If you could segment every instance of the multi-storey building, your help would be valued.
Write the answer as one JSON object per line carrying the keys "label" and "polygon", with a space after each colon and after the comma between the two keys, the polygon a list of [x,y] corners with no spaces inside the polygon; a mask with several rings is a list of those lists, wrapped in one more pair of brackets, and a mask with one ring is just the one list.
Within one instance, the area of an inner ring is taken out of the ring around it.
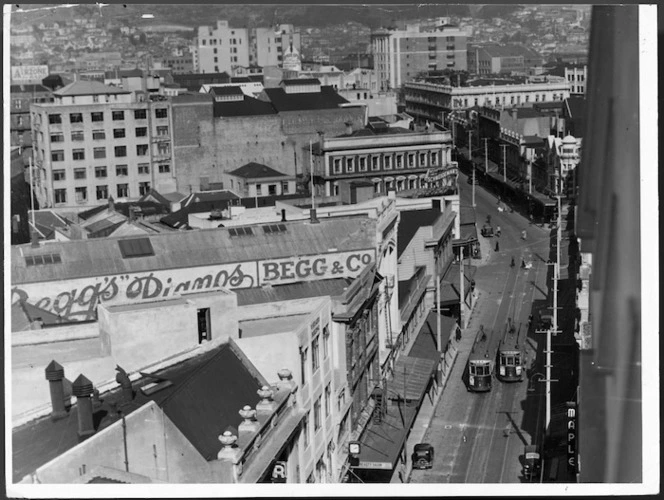
{"label": "multi-storey building", "polygon": [[55,102],[32,104],[31,109],[34,152],[35,180],[34,188],[42,207],[84,207],[106,202],[109,197],[135,199],[149,192],[152,187],[165,192],[175,191],[174,168],[172,157],[172,117],[170,101],[160,96],[150,97],[143,93],[106,86],[98,82],[84,82],[78,81],[53,92]]}
{"label": "multi-storey building", "polygon": [[502,45],[493,44],[482,46],[470,46],[467,53],[468,63],[467,62],[468,71],[478,75],[484,75],[505,73],[510,74],[526,74],[528,70],[534,67],[541,66],[543,59],[537,52],[521,45]]}
{"label": "multi-storey building", "polygon": [[411,82],[404,85],[404,93],[407,113],[422,120],[431,120],[440,122],[443,113],[480,106],[517,106],[540,102],[553,101],[562,101],[570,96],[570,85],[565,82],[519,83],[496,85],[488,85],[480,80],[463,88],[424,82]]}
{"label": "multi-storey building", "polygon": [[571,94],[586,94],[586,84],[588,76],[588,68],[586,63],[582,64],[572,63],[568,64],[558,64],[553,68],[548,70],[546,74],[562,77],[570,84],[570,90]]}
{"label": "multi-storey building", "polygon": [[250,43],[248,29],[244,28],[231,28],[227,20],[218,20],[215,27],[205,26],[199,26],[197,34],[196,60],[197,64],[195,71],[202,73],[208,73],[231,72],[235,66],[249,66]]}
{"label": "multi-storey building", "polygon": [[362,180],[373,183],[375,193],[385,193],[390,190],[402,191],[436,185],[442,181],[436,172],[444,170],[451,162],[451,132],[432,128],[424,132],[416,132],[398,127],[389,127],[385,121],[378,119],[370,119],[368,127],[354,131],[349,124],[346,134],[336,137],[321,136],[313,151],[313,166],[318,190],[323,192],[325,196],[333,196],[339,194],[340,183]]}
{"label": "multi-storey building", "polygon": [[187,50],[179,50],[170,55],[162,58],[161,62],[163,66],[171,69],[174,74],[186,74],[194,72],[194,57],[191,51]]}
{"label": "multi-storey building", "polygon": [[22,85],[12,85],[10,89],[11,104],[10,113],[10,123],[11,145],[21,147],[26,153],[30,153],[29,149],[32,145],[31,122],[30,107],[31,103],[48,102],[52,100],[52,93],[50,89],[40,84],[26,84]]}
{"label": "multi-storey building", "polygon": [[301,53],[301,41],[300,32],[294,28],[292,24],[283,24],[276,27],[258,28],[254,28],[250,30],[249,58],[250,64],[264,67],[267,66],[277,66],[282,67],[287,53]]}
{"label": "multi-storey building", "polygon": [[386,90],[400,87],[403,83],[413,80],[422,72],[445,69],[467,70],[467,58],[466,54],[468,33],[458,27],[448,26],[432,27],[413,23],[402,30],[394,29],[383,29],[372,32],[371,36],[372,52],[380,90]]}

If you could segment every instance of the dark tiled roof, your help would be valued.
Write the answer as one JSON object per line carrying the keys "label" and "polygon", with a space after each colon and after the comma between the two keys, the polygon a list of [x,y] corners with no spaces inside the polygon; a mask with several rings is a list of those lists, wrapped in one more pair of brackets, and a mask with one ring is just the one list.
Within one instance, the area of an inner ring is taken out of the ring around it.
{"label": "dark tiled roof", "polygon": [[252,81],[248,76],[234,76],[236,77],[231,77],[231,83],[248,83]]}
{"label": "dark tiled roof", "polygon": [[545,139],[541,137],[534,135],[530,135],[532,136],[523,136],[523,144],[527,146],[542,146]]}
{"label": "dark tiled roof", "polygon": [[181,207],[189,206],[195,203],[229,201],[227,200],[239,199],[239,197],[233,192],[226,190],[222,190],[220,191],[204,191],[193,193],[180,200]]}
{"label": "dark tiled roof", "polygon": [[320,92],[287,94],[283,88],[267,88],[263,90],[277,112],[334,109],[338,108],[342,104],[348,103],[348,101],[342,97],[330,86],[321,86]]}
{"label": "dark tiled roof", "polygon": [[352,281],[350,278],[336,278],[331,279],[274,286],[262,288],[244,289],[234,290],[237,294],[238,306],[242,306],[265,303],[324,296],[341,297]]}
{"label": "dark tiled roof", "polygon": [[289,86],[312,85],[320,85],[320,81],[316,78],[303,78],[299,79],[286,79],[281,81],[285,86]]}
{"label": "dark tiled roof", "polygon": [[243,95],[242,89],[238,86],[228,86],[224,87],[212,87],[209,93],[220,96],[239,95]]}
{"label": "dark tiled roof", "polygon": [[[138,201],[129,203],[121,202],[115,202],[114,207],[115,211],[129,218],[129,206],[138,207],[141,209],[139,213],[144,216],[151,215],[168,214],[169,210],[166,205],[152,201]],[[89,209],[78,214],[81,219],[86,220],[108,209],[108,205],[106,204]]]}
{"label": "dark tiled roof", "polygon": [[378,131],[372,129],[368,127],[356,130],[355,130],[350,134],[344,134],[339,137],[358,137],[379,136],[390,135],[411,134],[414,132],[410,130],[402,127],[387,127]]}
{"label": "dark tiled roof", "polygon": [[286,175],[265,165],[259,164],[254,162],[250,162],[232,171],[228,172],[228,174],[247,179],[270,177],[275,177],[284,176]]}
{"label": "dark tiled roof", "polygon": [[566,99],[565,101],[569,116],[572,118],[583,118],[585,115],[585,107],[586,102],[585,97],[581,96],[573,96]]}
{"label": "dark tiled roof", "polygon": [[432,226],[436,219],[441,215],[440,211],[433,209],[422,210],[402,211],[400,215],[400,219],[397,236],[397,256],[400,257],[420,227]]}
{"label": "dark tiled roof", "polygon": [[[169,418],[207,461],[215,459],[220,448],[218,437],[229,426],[237,428],[242,419],[237,412],[245,405],[255,406],[259,399],[256,391],[264,385],[269,385],[234,343],[228,342],[215,349],[153,374],[161,378],[171,381],[172,385],[146,397],[138,388],[153,381],[146,377],[134,383],[135,399],[130,403],[120,407],[126,416],[151,400],[161,407]],[[50,417],[44,417],[14,429],[12,433],[13,479],[17,481],[78,444],[77,429],[78,425],[77,406],[73,405],[66,419],[51,421]],[[94,420],[96,432],[106,427],[118,419],[108,417],[109,402],[121,402],[120,389],[102,395],[103,405],[95,410]]]}
{"label": "dark tiled roof", "polygon": [[245,95],[242,101],[217,102],[215,101],[213,105],[213,113],[215,117],[253,116],[260,115],[269,115],[276,114],[277,112],[271,103],[259,100],[255,98]]}

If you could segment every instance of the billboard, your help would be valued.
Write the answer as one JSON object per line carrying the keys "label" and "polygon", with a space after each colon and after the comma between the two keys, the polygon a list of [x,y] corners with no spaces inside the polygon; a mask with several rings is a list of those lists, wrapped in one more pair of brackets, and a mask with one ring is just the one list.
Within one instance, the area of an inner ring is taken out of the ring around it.
{"label": "billboard", "polygon": [[11,66],[11,83],[41,83],[42,80],[48,76],[49,72],[47,65],[30,65],[26,66]]}

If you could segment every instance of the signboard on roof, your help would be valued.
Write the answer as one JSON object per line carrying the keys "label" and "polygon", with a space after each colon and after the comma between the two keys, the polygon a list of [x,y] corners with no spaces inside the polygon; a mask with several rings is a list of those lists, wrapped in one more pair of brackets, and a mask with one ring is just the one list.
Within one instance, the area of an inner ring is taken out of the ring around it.
{"label": "signboard on roof", "polygon": [[375,249],[255,261],[251,261],[174,269],[157,270],[110,275],[102,275],[76,279],[17,284],[12,289],[12,303],[22,300],[69,321],[83,321],[96,319],[96,309],[99,304],[112,305],[134,304],[178,297],[183,292],[208,291],[220,288],[231,290],[261,287],[268,284],[277,285],[334,278],[350,278],[358,276],[368,264],[375,262]]}
{"label": "signboard on roof", "polygon": [[41,83],[42,80],[47,77],[49,73],[47,65],[29,65],[25,66],[11,66],[11,83]]}

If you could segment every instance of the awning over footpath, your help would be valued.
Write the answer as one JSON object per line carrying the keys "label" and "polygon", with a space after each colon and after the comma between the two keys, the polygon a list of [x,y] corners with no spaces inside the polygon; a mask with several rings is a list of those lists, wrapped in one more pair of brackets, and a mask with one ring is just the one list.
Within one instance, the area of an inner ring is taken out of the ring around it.
{"label": "awning over footpath", "polygon": [[371,420],[361,439],[361,452],[357,469],[373,469],[392,470],[397,462],[427,389],[434,375],[440,359],[440,352],[435,349],[435,313],[430,313],[407,356],[401,356],[395,363],[392,380],[387,383],[388,402],[387,409],[380,422]]}
{"label": "awning over footpath", "polygon": [[[455,303],[459,303],[461,295],[459,290],[460,286],[459,280],[460,270],[460,263],[452,263],[441,280],[440,293],[440,305],[451,305]],[[465,265],[464,268],[465,283],[464,292],[464,298],[467,298],[471,289],[471,284],[477,268],[475,266]]]}

